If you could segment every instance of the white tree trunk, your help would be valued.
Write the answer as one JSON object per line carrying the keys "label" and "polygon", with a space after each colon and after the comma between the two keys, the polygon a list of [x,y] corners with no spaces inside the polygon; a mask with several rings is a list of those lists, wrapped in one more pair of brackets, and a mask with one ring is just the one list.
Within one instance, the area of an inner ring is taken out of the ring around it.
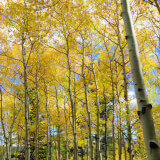
{"label": "white tree trunk", "polygon": [[73,132],[74,140],[73,138],[74,144],[74,160],[77,160],[78,158],[78,144],[77,140],[76,125],[76,120],[75,116],[76,114],[75,110],[75,106],[72,95],[71,82],[71,67],[69,54],[70,52],[69,43],[68,36],[66,39],[67,48],[67,52],[66,57],[67,55],[67,62],[69,75],[68,79],[69,78],[68,86],[68,90],[69,94],[70,102],[72,113],[72,124]]}
{"label": "white tree trunk", "polygon": [[97,129],[96,144],[96,156],[97,160],[101,160],[101,155],[100,150],[101,152],[100,145],[100,113],[99,98],[99,93],[97,80],[94,66],[93,58],[92,54],[91,56],[92,70],[94,78],[95,87],[96,91],[96,99],[97,113],[96,112],[97,116]]}
{"label": "white tree trunk", "polygon": [[128,45],[129,51],[129,55],[131,67],[132,75],[135,89],[138,107],[138,113],[142,124],[144,139],[147,151],[148,157],[149,160],[159,160],[160,158],[160,150],[157,141],[155,131],[154,124],[152,116],[152,110],[151,112],[152,105],[150,104],[149,103],[144,83],[144,80],[140,63],[140,60],[138,52],[138,47],[134,30],[131,17],[130,11],[129,4],[127,0],[121,0],[122,11],[122,15],[124,22],[126,33],[126,37]]}
{"label": "white tree trunk", "polygon": [[46,105],[47,121],[47,150],[46,155],[47,153],[46,160],[51,160],[50,147],[50,127],[51,129],[50,122],[50,117],[48,109],[49,100],[48,97],[48,92],[47,85],[45,79],[44,80],[45,90],[44,88],[45,91]]}
{"label": "white tree trunk", "polygon": [[68,154],[68,146],[69,142],[68,131],[68,120],[66,106],[65,95],[63,95],[64,105],[64,110],[65,124],[65,134],[66,138],[65,136],[66,141],[65,148],[66,146],[65,155],[65,160],[68,160],[69,155]]}
{"label": "white tree trunk", "polygon": [[29,100],[28,91],[27,76],[27,69],[26,58],[26,54],[24,45],[25,41],[24,33],[22,33],[22,52],[23,64],[24,74],[23,81],[24,79],[24,84],[25,100],[25,160],[30,160],[30,148],[29,133]]}
{"label": "white tree trunk", "polygon": [[86,79],[85,66],[85,55],[86,57],[85,52],[85,41],[83,38],[83,48],[82,46],[83,50],[83,54],[82,67],[82,74],[84,86],[85,94],[85,99],[86,109],[88,117],[88,123],[89,135],[88,133],[89,137],[88,135],[89,139],[89,144],[88,153],[89,151],[89,147],[90,149],[90,156],[91,160],[95,159],[94,158],[93,150],[92,135],[91,120],[91,114],[89,108],[88,92],[88,88]]}
{"label": "white tree trunk", "polygon": [[59,108],[58,95],[57,89],[55,86],[56,98],[56,105],[58,113],[58,120],[57,127],[58,141],[58,160],[61,160],[61,147],[60,149],[61,141],[60,128],[60,112]]}
{"label": "white tree trunk", "polygon": [[38,67],[37,65],[36,74],[35,80],[36,84],[36,124],[35,139],[35,160],[39,160],[39,96],[38,81]]}

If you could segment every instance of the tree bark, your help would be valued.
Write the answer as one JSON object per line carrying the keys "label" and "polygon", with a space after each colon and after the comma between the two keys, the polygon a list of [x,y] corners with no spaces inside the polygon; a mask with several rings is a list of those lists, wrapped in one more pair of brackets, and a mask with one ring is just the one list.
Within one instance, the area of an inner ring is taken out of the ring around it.
{"label": "tree bark", "polygon": [[101,156],[100,153],[101,155],[100,150],[100,113],[99,98],[99,94],[98,96],[99,93],[97,80],[95,71],[93,59],[92,54],[91,56],[92,70],[94,78],[94,81],[96,89],[96,99],[97,113],[97,128],[96,143],[96,155],[97,153],[96,158],[97,160],[101,160]]}
{"label": "tree bark", "polygon": [[78,143],[77,139],[76,126],[76,81],[75,72],[74,75],[74,106],[73,110],[74,118],[74,127],[73,125],[74,129],[74,141],[75,145],[74,146],[76,147],[75,152],[75,159],[78,159]]}
{"label": "tree bark", "polygon": [[113,160],[115,160],[116,156],[115,147],[115,123],[114,125],[115,121],[115,98],[114,83],[114,76],[112,63],[113,59],[113,57],[111,58],[109,51],[107,47],[107,45],[105,41],[104,40],[105,48],[106,48],[109,59],[109,63],[111,64],[109,64],[111,75],[111,79],[112,93],[112,109],[113,113],[111,114],[113,114],[112,123],[112,136],[113,150]]}
{"label": "tree bark", "polygon": [[42,80],[44,80],[45,90],[44,88],[46,101],[46,106],[47,120],[47,157],[46,155],[47,160],[51,160],[50,147],[50,126],[51,128],[50,123],[50,117],[48,109],[49,100],[48,99],[48,92],[47,85],[45,79]]}
{"label": "tree bark", "polygon": [[112,136],[113,150],[113,160],[117,159],[116,158],[115,145],[115,101],[114,103],[115,99],[114,86],[113,71],[112,65],[112,61],[110,59],[110,65],[111,75],[111,79],[112,85],[111,83],[112,87],[112,108],[113,112],[112,115],[113,113],[112,124]]}
{"label": "tree bark", "polygon": [[127,150],[129,154],[129,159],[132,160],[132,152],[131,143],[132,139],[131,132],[130,117],[129,107],[128,100],[128,83],[126,73],[127,75],[126,70],[126,68],[125,57],[123,49],[121,42],[121,38],[119,28],[119,20],[118,22],[118,41],[119,45],[122,58],[122,66],[123,70],[124,82],[124,98],[126,102],[126,114],[127,130],[127,134],[128,146],[128,150]]}
{"label": "tree bark", "polygon": [[93,149],[92,137],[91,124],[91,114],[89,109],[88,94],[88,89],[86,80],[85,67],[85,43],[83,38],[83,47],[82,45],[83,53],[82,68],[82,74],[84,86],[85,94],[85,99],[86,109],[88,117],[88,122],[89,136],[89,140],[90,156],[91,160],[95,159],[94,158]]}
{"label": "tree bark", "polygon": [[35,139],[35,160],[39,160],[39,97],[38,82],[38,66],[36,69],[36,75],[35,80],[36,78],[35,82],[36,80],[36,124]]}
{"label": "tree bark", "polygon": [[160,149],[157,140],[154,125],[152,114],[152,105],[150,104],[149,103],[144,83],[144,80],[141,67],[139,55],[138,47],[136,39],[135,32],[133,27],[131,15],[129,6],[129,2],[126,0],[121,0],[122,12],[122,19],[123,17],[126,33],[126,37],[128,45],[129,51],[129,55],[131,67],[132,74],[137,101],[138,107],[138,114],[140,118],[143,130],[144,139],[147,152],[149,160],[158,160],[160,156]]}
{"label": "tree bark", "polygon": [[118,152],[119,156],[119,160],[121,160],[122,156],[122,136],[121,132],[122,128],[122,121],[121,108],[120,104],[119,91],[119,80],[118,71],[118,67],[117,58],[116,60],[116,89],[118,102],[119,108],[119,118],[117,115],[117,119],[119,119],[119,123],[118,136],[118,145],[119,149]]}
{"label": "tree bark", "polygon": [[1,103],[1,123],[4,137],[5,148],[6,152],[6,159],[9,160],[9,149],[8,138],[6,134],[5,126],[4,125],[3,112],[3,96],[1,88],[0,89]]}
{"label": "tree bark", "polygon": [[28,90],[27,75],[27,67],[26,60],[26,56],[25,45],[24,47],[25,40],[24,33],[22,33],[22,54],[23,62],[24,78],[23,76],[24,84],[25,100],[25,160],[30,160],[30,147],[29,132],[29,101]]}
{"label": "tree bark", "polygon": [[108,158],[108,138],[107,140],[108,136],[108,131],[107,133],[108,129],[107,125],[108,119],[108,113],[107,106],[107,102],[105,94],[105,86],[103,86],[103,96],[105,104],[105,160],[109,159]]}
{"label": "tree bark", "polygon": [[125,160],[127,160],[127,158],[126,145],[124,135],[123,131],[122,133],[123,141],[124,152]]}
{"label": "tree bark", "polygon": [[61,160],[61,151],[60,147],[61,143],[60,130],[60,123],[59,125],[60,121],[60,114],[58,100],[58,96],[57,89],[55,86],[56,96],[56,105],[58,113],[58,122],[57,127],[58,141],[58,160]]}
{"label": "tree bark", "polygon": [[72,126],[73,130],[74,142],[74,160],[77,160],[78,158],[78,151],[77,153],[78,148],[77,141],[76,126],[75,112],[75,108],[72,95],[71,86],[71,67],[69,55],[70,50],[69,49],[69,41],[67,36],[66,40],[67,48],[67,54],[66,52],[67,58],[67,62],[69,74],[69,80],[68,89],[70,101],[72,113]]}
{"label": "tree bark", "polygon": [[65,96],[63,96],[64,102],[64,109],[65,123],[66,123],[65,127],[66,141],[65,148],[66,146],[65,156],[65,160],[68,160],[68,139],[69,141],[68,134],[68,123],[67,125],[68,121],[67,116],[66,104],[65,100]]}

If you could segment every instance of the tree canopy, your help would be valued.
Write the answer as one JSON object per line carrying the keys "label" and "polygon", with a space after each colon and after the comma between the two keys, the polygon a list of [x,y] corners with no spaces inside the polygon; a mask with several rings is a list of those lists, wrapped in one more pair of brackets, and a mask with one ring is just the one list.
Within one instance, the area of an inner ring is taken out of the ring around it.
{"label": "tree canopy", "polygon": [[[0,127],[0,159],[31,160],[84,160],[108,160],[147,160],[147,151],[145,147],[144,132],[141,122],[143,114],[143,110],[139,106],[139,100],[134,91],[133,80],[137,78],[130,66],[131,62],[134,58],[129,57],[130,48],[128,48],[128,41],[131,36],[125,32],[126,26],[123,19],[124,13],[121,1],[117,0],[25,0],[1,0],[0,5],[0,93],[1,98],[0,111],[1,122]],[[149,100],[152,105],[153,119],[158,142],[154,143],[150,143],[151,148],[159,148],[160,132],[160,63],[160,16],[160,2],[157,0],[137,0],[128,1],[131,11],[132,19],[139,51],[139,56],[143,74],[146,92]],[[139,92],[142,89],[138,87]]]}

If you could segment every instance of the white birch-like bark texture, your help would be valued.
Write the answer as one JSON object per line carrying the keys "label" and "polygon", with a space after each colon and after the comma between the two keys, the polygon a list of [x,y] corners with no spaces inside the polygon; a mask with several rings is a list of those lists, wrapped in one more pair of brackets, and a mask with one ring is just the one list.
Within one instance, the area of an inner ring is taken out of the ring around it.
{"label": "white birch-like bark texture", "polygon": [[147,151],[148,159],[151,160],[160,160],[160,151],[159,146],[157,142],[156,136],[153,119],[152,114],[152,105],[150,104],[149,103],[144,83],[144,80],[141,67],[139,55],[138,47],[135,34],[132,20],[129,6],[129,2],[126,0],[121,0],[122,12],[122,17],[124,21],[125,29],[126,33],[126,37],[128,45],[129,51],[129,56],[131,67],[132,74],[137,101],[138,107],[138,114],[140,118],[143,130],[143,134],[146,147]]}

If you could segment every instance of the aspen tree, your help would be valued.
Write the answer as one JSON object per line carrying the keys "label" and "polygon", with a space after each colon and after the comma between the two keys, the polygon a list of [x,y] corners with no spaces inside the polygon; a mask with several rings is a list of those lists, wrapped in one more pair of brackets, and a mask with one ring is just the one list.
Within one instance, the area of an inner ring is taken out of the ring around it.
{"label": "aspen tree", "polygon": [[129,111],[128,96],[128,85],[126,73],[126,67],[125,58],[124,51],[121,41],[121,37],[119,25],[119,21],[117,17],[117,22],[118,38],[118,42],[119,46],[122,59],[123,77],[124,75],[124,97],[126,104],[126,114],[127,128],[127,132],[128,148],[129,156],[130,160],[132,160],[132,156],[131,143],[131,127],[130,122]]}
{"label": "aspen tree", "polygon": [[30,145],[29,130],[29,100],[28,89],[27,74],[27,69],[26,56],[25,45],[24,47],[25,41],[25,36],[23,31],[22,36],[22,55],[23,61],[24,77],[23,76],[24,83],[25,99],[25,160],[30,160]]}
{"label": "aspen tree", "polygon": [[94,78],[95,88],[96,86],[96,100],[97,114],[96,112],[97,116],[97,125],[96,140],[96,158],[97,160],[101,160],[100,145],[100,112],[99,97],[99,93],[97,80],[95,70],[93,58],[93,56],[91,53],[91,58],[92,70]]}
{"label": "aspen tree", "polygon": [[127,160],[127,154],[126,147],[125,136],[123,132],[122,131],[123,144],[124,148],[124,152],[125,160]]}
{"label": "aspen tree", "polygon": [[12,141],[13,129],[17,118],[19,114],[19,112],[20,112],[22,107],[21,107],[17,110],[17,114],[16,111],[16,98],[14,94],[14,108],[13,115],[13,119],[9,132],[9,159],[11,159],[12,155],[11,156],[12,152]]}
{"label": "aspen tree", "polygon": [[67,58],[67,64],[69,75],[68,80],[69,78],[68,85],[68,90],[69,94],[70,102],[72,113],[72,126],[73,130],[74,142],[74,159],[77,160],[78,158],[78,154],[77,150],[78,148],[77,141],[76,128],[76,124],[75,113],[74,115],[75,111],[75,108],[73,99],[72,95],[71,82],[71,72],[72,74],[71,69],[71,67],[69,53],[70,53],[69,42],[69,34],[66,38],[67,52],[66,54]]}
{"label": "aspen tree", "polygon": [[1,104],[1,123],[3,132],[5,145],[6,159],[9,160],[10,160],[9,155],[9,149],[8,138],[6,134],[6,130],[4,124],[3,113],[4,115],[3,110],[3,97],[2,90],[0,87]]}
{"label": "aspen tree", "polygon": [[94,158],[93,147],[92,138],[91,123],[91,114],[89,109],[88,94],[88,88],[86,79],[86,75],[85,60],[85,55],[86,57],[85,53],[86,55],[85,50],[85,38],[82,37],[82,51],[83,55],[82,64],[82,74],[84,86],[85,92],[85,101],[86,107],[88,118],[88,122],[89,136],[88,135],[89,139],[89,143],[88,141],[90,150],[90,156],[91,160],[95,159]]}
{"label": "aspen tree", "polygon": [[113,60],[115,53],[113,53],[113,57],[110,56],[112,55],[110,55],[108,47],[105,40],[104,39],[104,44],[108,55],[109,61],[109,66],[111,75],[111,79],[112,93],[112,109],[113,113],[111,114],[113,114],[112,123],[112,136],[113,150],[113,160],[115,160],[116,156],[115,149],[115,96],[114,81],[114,80],[113,63],[112,65],[113,61]]}
{"label": "aspen tree", "polygon": [[103,84],[103,96],[105,104],[105,160],[107,160],[108,156],[108,142],[107,137],[108,139],[108,132],[107,134],[108,129],[107,125],[108,119],[108,113],[107,106],[107,102],[105,94],[105,87]]}
{"label": "aspen tree", "polygon": [[121,134],[122,130],[122,113],[120,104],[120,100],[119,87],[119,77],[118,73],[119,75],[118,71],[118,67],[117,58],[115,63],[116,67],[116,88],[117,100],[119,107],[119,121],[118,136],[118,148],[119,146],[118,152],[119,156],[119,160],[121,160],[122,154],[122,132]]}
{"label": "aspen tree", "polygon": [[61,160],[61,147],[60,149],[61,141],[60,128],[60,123],[59,125],[60,121],[60,114],[59,105],[58,96],[57,89],[55,86],[56,98],[56,105],[58,113],[58,122],[57,127],[58,141],[58,160]]}
{"label": "aspen tree", "polygon": [[147,152],[149,160],[159,160],[160,156],[160,149],[157,140],[154,125],[152,114],[152,105],[149,103],[145,87],[144,80],[141,67],[139,55],[138,47],[134,29],[130,11],[129,2],[126,0],[121,0],[122,12],[122,17],[124,21],[125,29],[126,33],[126,37],[128,45],[129,55],[131,67],[132,74],[135,90],[137,100],[138,108],[138,113],[140,120],[142,124],[144,139]]}
{"label": "aspen tree", "polygon": [[47,119],[47,154],[46,152],[47,156],[46,158],[48,159],[46,160],[51,160],[50,146],[51,144],[51,137],[50,132],[51,128],[50,121],[50,117],[48,109],[49,100],[48,97],[48,90],[45,78],[43,79],[44,81],[44,89],[46,102],[46,106],[44,107],[46,107]]}
{"label": "aspen tree", "polygon": [[65,159],[68,160],[68,143],[69,139],[68,136],[68,120],[67,115],[66,102],[65,96],[63,93],[63,99],[64,109],[65,123],[66,121],[65,125],[65,129],[66,139],[65,137],[66,142],[65,149],[66,147],[65,155]]}
{"label": "aspen tree", "polygon": [[35,139],[35,160],[39,160],[39,96],[38,81],[38,65],[36,68],[36,75],[35,79],[37,80],[35,80],[36,86],[36,124]]}

